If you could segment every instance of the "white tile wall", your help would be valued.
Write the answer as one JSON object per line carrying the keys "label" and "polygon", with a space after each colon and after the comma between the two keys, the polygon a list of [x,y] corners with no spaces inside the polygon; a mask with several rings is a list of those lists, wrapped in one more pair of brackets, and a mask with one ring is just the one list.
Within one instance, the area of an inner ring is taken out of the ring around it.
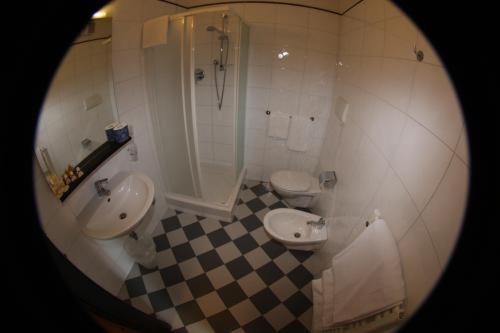
{"label": "white tile wall", "polygon": [[[145,89],[142,68],[142,52],[140,47],[142,23],[146,19],[176,12],[176,6],[154,0],[116,0],[116,10],[113,19],[113,30],[112,53],[114,81],[119,119],[128,123],[135,143],[138,149],[138,161],[130,161],[126,146],[110,158],[88,178],[62,204],[52,194],[39,168],[35,167],[35,186],[38,209],[45,232],[58,248],[63,253],[83,272],[101,286],[116,296],[133,263],[122,247],[124,237],[109,241],[97,241],[84,236],[77,225],[76,217],[93,194],[93,181],[99,178],[109,178],[121,170],[134,170],[144,172],[155,182],[156,203],[147,214],[138,230],[139,235],[150,234],[165,212],[166,204],[161,194],[165,191],[152,136],[151,124],[144,95]],[[61,97],[71,94],[73,86],[56,82],[56,86],[64,90],[52,91],[45,103],[45,110],[42,116],[42,124],[47,125],[57,121],[55,116]],[[71,83],[72,72],[69,70],[61,74],[61,78]],[[80,66],[89,66],[84,61],[86,56],[80,56]],[[81,54],[86,54],[87,50],[83,50]],[[81,123],[86,123],[84,119],[80,119]],[[70,56],[77,57],[76,53]]]}
{"label": "white tile wall", "polygon": [[[108,65],[111,52],[111,45],[104,45],[99,41],[75,44],[65,58],[52,83],[42,110],[37,131],[37,140],[36,145],[47,148],[57,173],[62,173],[68,163],[75,165],[106,140],[104,132],[96,129],[101,129],[111,122],[113,115],[111,100],[112,96],[107,84],[112,78],[108,74],[110,70]],[[84,110],[83,103],[85,99],[96,94],[102,98],[101,104],[89,110]],[[92,149],[86,149],[80,143],[85,137],[92,140]],[[82,123],[93,126],[81,127]]]}
{"label": "white tile wall", "polygon": [[[337,170],[338,182],[334,190],[325,190],[317,201],[314,211],[345,221],[340,225],[336,224],[332,228],[339,227],[339,233],[326,252],[333,255],[349,243],[363,230],[357,221],[371,218],[374,209],[378,208],[398,242],[406,281],[409,313],[415,311],[431,290],[447,263],[461,227],[468,184],[468,153],[461,111],[451,83],[439,59],[416,26],[387,0],[364,0],[340,19],[339,46],[338,54],[339,68],[335,83],[334,98],[341,95],[350,105],[347,123],[342,126],[333,112],[328,123],[328,129],[321,153],[318,170]],[[414,44],[426,54],[423,62],[416,61],[413,51]],[[343,230],[352,230],[347,239]]]}
{"label": "white tile wall", "polygon": [[[314,10],[267,4],[240,4],[232,6],[250,26],[249,85],[247,91],[245,161],[249,179],[267,179],[271,171],[281,168],[336,170],[339,179],[335,190],[326,192],[319,198],[315,210],[326,216],[353,215],[352,219],[344,219],[335,226],[345,231],[339,233],[318,265],[327,265],[331,257],[362,231],[358,222],[371,213],[373,208],[379,208],[398,241],[406,280],[410,312],[416,309],[429,292],[446,263],[460,226],[462,207],[467,190],[468,158],[465,132],[453,91],[438,57],[422,35],[393,5],[386,1],[365,0],[341,18]],[[142,70],[138,72],[133,55],[140,49],[140,28],[143,20],[176,11],[173,6],[153,0],[118,0],[113,27],[113,50],[122,64],[130,64],[131,68],[114,67],[120,81],[116,80],[119,115],[131,123],[139,151],[139,162],[128,162],[126,153],[117,154],[98,174],[109,175],[122,167],[145,171],[157,184],[159,194],[163,185],[151,134],[149,115],[146,111]],[[132,262],[120,248],[120,243],[104,244],[90,241],[77,230],[74,216],[79,207],[70,200],[63,205],[53,198],[39,172],[36,187],[42,222],[49,237],[83,271],[112,292],[117,292],[118,278],[124,278]],[[268,138],[265,110],[275,108],[292,114],[313,115],[322,121],[323,130],[312,137],[311,151],[304,154],[288,152],[283,141]],[[336,117],[329,114],[337,95],[345,97],[352,106],[346,125],[341,125]],[[206,108],[198,118],[198,125],[225,126],[214,109]],[[225,134],[220,134],[218,146],[212,144],[205,155],[227,157],[232,146],[225,144]],[[417,63],[406,46],[414,44],[425,52],[424,62]],[[284,47],[294,52],[283,64],[275,60],[276,52]],[[153,217],[154,222],[165,207],[163,200],[157,200]],[[47,109],[56,108],[57,96],[49,95],[46,103]],[[90,262],[85,253],[93,253],[94,260]],[[336,74],[336,60],[343,62]]]}
{"label": "white tile wall", "polygon": [[[219,54],[220,42],[213,33],[207,32],[206,27],[210,25],[221,28],[220,13],[204,13],[195,16],[194,54],[195,68],[202,68],[205,72],[205,77],[202,81],[198,81],[195,86],[198,144],[198,148],[201,162],[228,165],[232,165],[234,160],[234,119],[235,115],[234,94],[234,69],[237,25],[234,18],[229,18],[227,27],[230,40],[224,96],[221,111],[217,104],[217,93],[214,80],[215,75],[213,61],[215,59],[219,60]],[[217,76],[219,84],[219,94],[221,94],[221,88],[224,72],[217,70]]]}
{"label": "white tile wall", "polygon": [[[268,180],[270,173],[281,168],[314,172],[318,163],[322,142],[326,134],[326,124],[328,120],[332,101],[339,26],[339,16],[316,10],[292,6],[273,4],[248,4],[230,5],[250,27],[249,64],[248,70],[246,116],[245,166],[248,170],[247,177],[251,179]],[[264,112],[269,109],[273,112],[282,112],[294,115],[314,116],[317,120],[313,127],[315,134],[310,137],[308,152],[302,154],[289,151],[286,147],[284,140],[275,140],[267,137],[267,124],[268,118]],[[277,54],[285,50],[291,54],[284,60],[277,59]]]}

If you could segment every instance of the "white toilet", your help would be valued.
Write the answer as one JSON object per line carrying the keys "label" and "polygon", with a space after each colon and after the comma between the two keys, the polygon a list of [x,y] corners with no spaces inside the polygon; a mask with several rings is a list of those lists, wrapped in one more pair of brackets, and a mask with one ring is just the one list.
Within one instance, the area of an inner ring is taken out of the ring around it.
{"label": "white toilet", "polygon": [[286,170],[279,170],[270,175],[270,181],[272,186],[283,198],[290,206],[304,208],[310,207],[313,198],[321,193],[318,179],[305,172]]}

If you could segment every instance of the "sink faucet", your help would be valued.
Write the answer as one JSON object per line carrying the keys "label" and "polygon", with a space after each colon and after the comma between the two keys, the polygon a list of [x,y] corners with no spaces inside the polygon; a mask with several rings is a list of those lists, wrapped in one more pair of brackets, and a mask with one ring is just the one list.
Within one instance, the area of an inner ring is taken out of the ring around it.
{"label": "sink faucet", "polygon": [[111,192],[110,190],[105,188],[104,185],[105,184],[108,182],[108,178],[104,178],[104,179],[97,180],[94,184],[95,187],[97,192],[98,196],[101,197],[105,195],[108,196],[112,193]]}
{"label": "sink faucet", "polygon": [[307,224],[310,225],[319,226],[317,227],[322,227],[326,224],[326,220],[322,217],[317,221],[307,221]]}

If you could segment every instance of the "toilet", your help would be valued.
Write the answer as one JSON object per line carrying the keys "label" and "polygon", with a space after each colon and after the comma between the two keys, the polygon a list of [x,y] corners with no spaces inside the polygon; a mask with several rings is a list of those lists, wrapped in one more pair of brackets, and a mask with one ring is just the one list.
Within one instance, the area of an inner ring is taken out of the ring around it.
{"label": "toilet", "polygon": [[327,224],[320,226],[308,223],[310,221],[319,221],[321,216],[294,209],[286,208],[279,208],[270,211],[264,215],[264,229],[271,237],[280,242],[286,247],[293,250],[314,251],[320,249],[327,240]]}
{"label": "toilet", "polygon": [[307,208],[311,205],[313,198],[321,193],[318,179],[305,172],[286,170],[279,170],[270,175],[270,182],[274,190],[283,197],[287,204],[293,207]]}

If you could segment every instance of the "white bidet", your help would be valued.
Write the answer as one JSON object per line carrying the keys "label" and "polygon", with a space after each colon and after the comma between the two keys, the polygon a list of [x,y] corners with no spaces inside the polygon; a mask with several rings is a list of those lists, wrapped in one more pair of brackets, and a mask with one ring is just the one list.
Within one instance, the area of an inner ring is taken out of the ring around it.
{"label": "white bidet", "polygon": [[288,249],[311,251],[321,248],[327,239],[327,235],[326,224],[321,224],[320,220],[321,216],[293,209],[285,208],[280,208],[269,211],[264,217],[264,227],[266,231],[271,237],[285,245]]}

